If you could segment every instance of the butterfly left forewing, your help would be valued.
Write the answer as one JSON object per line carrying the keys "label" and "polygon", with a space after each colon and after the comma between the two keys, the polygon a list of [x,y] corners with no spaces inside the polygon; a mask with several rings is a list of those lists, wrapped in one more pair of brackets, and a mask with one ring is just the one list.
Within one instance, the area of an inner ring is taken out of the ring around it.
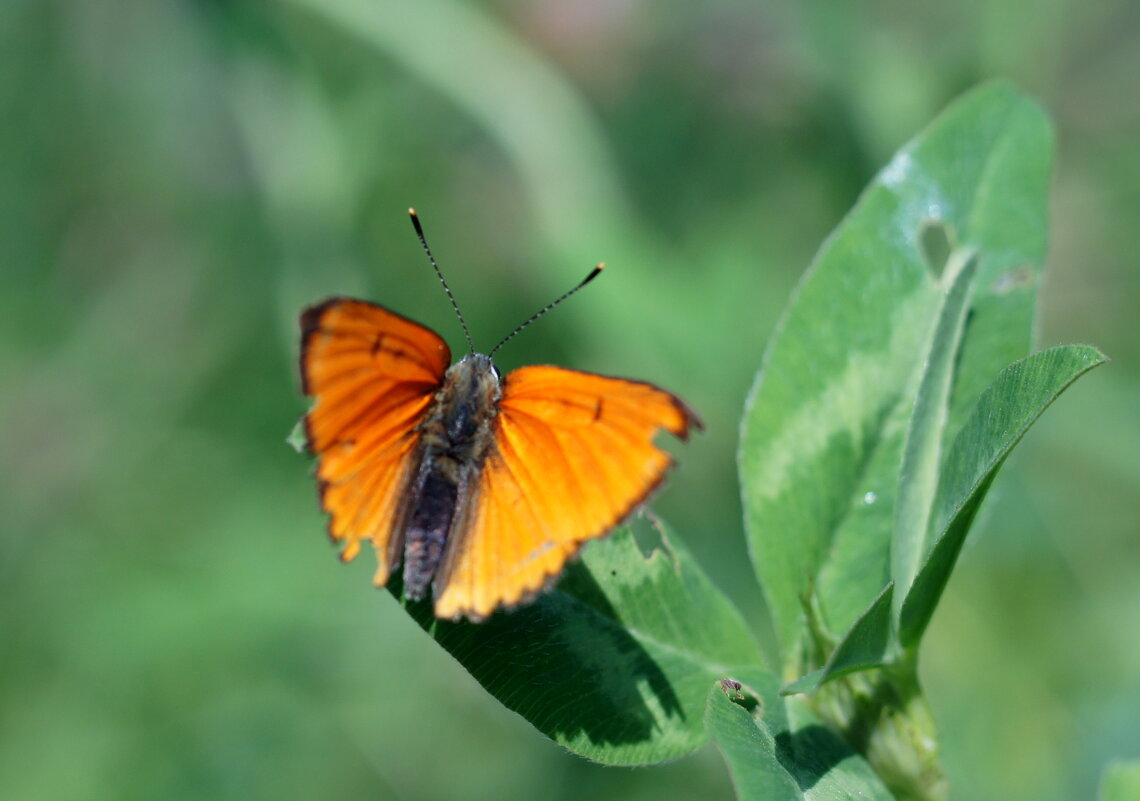
{"label": "butterfly left forewing", "polygon": [[385,584],[400,543],[393,541],[417,459],[417,425],[426,411],[451,359],[447,345],[432,331],[379,306],[358,300],[334,299],[306,310],[302,315],[301,369],[304,392],[315,399],[304,421],[310,449],[317,455],[322,506],[330,515],[329,532],[334,541],[343,543],[342,558],[347,561],[356,555],[362,542],[369,541],[375,546],[378,560],[377,584]]}
{"label": "butterfly left forewing", "polygon": [[494,446],[487,457],[435,583],[435,610],[437,617],[483,619],[498,607],[515,605],[542,589],[586,541],[607,533],[657,488],[673,460],[653,443],[654,434],[663,429],[683,439],[698,420],[677,397],[649,384],[545,366],[519,368],[506,377],[494,432]]}

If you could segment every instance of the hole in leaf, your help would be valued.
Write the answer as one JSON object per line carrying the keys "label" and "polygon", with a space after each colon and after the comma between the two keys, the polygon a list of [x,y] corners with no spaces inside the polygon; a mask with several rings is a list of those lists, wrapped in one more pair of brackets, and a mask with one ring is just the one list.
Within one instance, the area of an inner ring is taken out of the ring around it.
{"label": "hole in leaf", "polygon": [[1033,266],[1026,264],[1017,267],[999,276],[994,283],[992,289],[995,294],[1002,295],[1015,291],[1028,289],[1032,287],[1036,277]]}
{"label": "hole in leaf", "polygon": [[933,276],[937,279],[942,277],[949,257],[954,248],[953,239],[953,231],[945,222],[935,219],[929,219],[923,224],[919,239],[923,256]]}
{"label": "hole in leaf", "polygon": [[650,559],[655,551],[664,550],[663,535],[655,524],[655,519],[648,510],[643,509],[626,523],[631,531],[634,541],[644,558]]}

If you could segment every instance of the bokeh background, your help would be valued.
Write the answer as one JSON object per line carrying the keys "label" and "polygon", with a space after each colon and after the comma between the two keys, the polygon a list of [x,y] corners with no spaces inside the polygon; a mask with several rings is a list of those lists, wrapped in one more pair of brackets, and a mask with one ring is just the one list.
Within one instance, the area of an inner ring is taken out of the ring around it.
{"label": "bokeh background", "polygon": [[0,8],[0,798],[31,799],[288,798],[467,799],[727,798],[732,790],[715,752],[640,771],[598,767],[562,751],[498,705],[370,583],[368,557],[342,567],[325,539],[307,462],[284,443],[304,405],[296,378],[297,312],[336,292],[373,298],[438,329],[462,352],[462,335],[405,216],[415,205],[480,346],[485,348],[604,259],[610,267],[597,283],[500,352],[502,368],[540,361],[653,380],[687,397],[708,422],[657,505],[771,646],[771,631],[744,552],[734,468],[737,417],[779,312],[819,244],[890,154],[958,94],[988,76],[1009,76],[1042,103],[1058,127],[1051,256],[1042,302],[1039,343],[1093,342],[1115,360],[1081,381],[1045,415],[1006,470],[986,524],[968,546],[928,640],[922,675],[943,735],[946,764],[959,799],[1090,799],[1105,760],[1140,755],[1140,281],[1135,248],[1140,205],[1140,14],[1134,0],[973,0],[946,4],[607,0],[232,0],[5,0]]}

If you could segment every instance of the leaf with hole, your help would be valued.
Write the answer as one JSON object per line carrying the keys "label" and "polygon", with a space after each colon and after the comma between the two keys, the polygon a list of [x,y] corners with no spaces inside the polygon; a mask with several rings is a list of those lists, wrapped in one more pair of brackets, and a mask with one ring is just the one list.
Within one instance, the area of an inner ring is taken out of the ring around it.
{"label": "leaf with hole", "polygon": [[936,324],[947,295],[942,286],[955,270],[948,254],[976,253],[968,311],[959,332],[956,353],[947,356],[954,378],[943,391],[934,451],[943,452],[984,388],[1005,365],[1029,352],[1038,278],[1045,250],[1051,131],[1040,109],[1004,82],[987,84],[959,99],[892,158],[821,249],[770,343],[745,411],[739,457],[748,545],[775,620],[787,679],[823,666],[831,649],[868,609],[892,577],[890,551],[897,499],[899,467],[924,364],[932,357]]}

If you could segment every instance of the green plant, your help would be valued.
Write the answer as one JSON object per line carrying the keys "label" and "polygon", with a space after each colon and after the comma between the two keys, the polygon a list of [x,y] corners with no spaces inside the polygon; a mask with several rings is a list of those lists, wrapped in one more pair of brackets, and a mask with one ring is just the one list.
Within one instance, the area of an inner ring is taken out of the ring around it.
{"label": "green plant", "polygon": [[941,798],[945,792],[933,726],[918,685],[917,666],[920,643],[971,525],[999,467],[1026,430],[1064,388],[1105,358],[1091,346],[1064,346],[1029,355],[1044,247],[1052,133],[1041,111],[1007,84],[994,82],[964,96],[894,157],[823,246],[771,342],[744,415],[739,460],[746,526],[754,567],[769,600],[781,651],[774,665],[767,662],[739,613],[659,521],[649,527],[657,542],[646,552],[628,528],[590,545],[553,590],[527,606],[477,625],[437,621],[423,603],[407,610],[499,700],[569,750],[610,765],[644,765],[679,757],[712,738],[722,750],[741,798],[914,798]]}

